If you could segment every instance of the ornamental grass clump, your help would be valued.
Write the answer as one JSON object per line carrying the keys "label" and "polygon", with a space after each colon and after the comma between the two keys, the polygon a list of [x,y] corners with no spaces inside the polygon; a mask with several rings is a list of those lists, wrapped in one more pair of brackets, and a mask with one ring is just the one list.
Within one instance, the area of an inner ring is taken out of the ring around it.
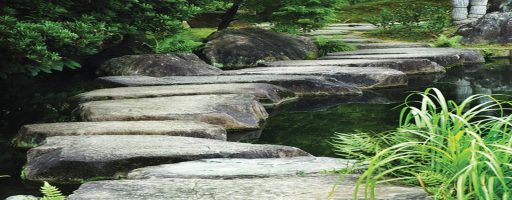
{"label": "ornamental grass clump", "polygon": [[[505,110],[510,106],[509,102],[500,101],[486,95],[474,95],[459,103],[446,99],[438,89],[433,88],[421,93],[410,95],[407,99],[400,116],[400,127],[395,131],[373,135],[365,133],[352,135],[339,133],[335,136],[333,144],[337,153],[344,156],[362,159],[367,167],[357,182],[356,191],[364,191],[365,199],[375,199],[375,188],[376,184],[389,182],[409,184],[419,186],[432,195],[434,199],[511,199],[512,181],[512,116],[505,114]],[[420,96],[420,101],[412,101],[416,96]]]}

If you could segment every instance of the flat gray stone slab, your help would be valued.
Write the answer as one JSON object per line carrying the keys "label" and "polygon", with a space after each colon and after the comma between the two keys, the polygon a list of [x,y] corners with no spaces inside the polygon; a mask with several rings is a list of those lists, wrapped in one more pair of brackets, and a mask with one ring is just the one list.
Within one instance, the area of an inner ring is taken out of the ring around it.
{"label": "flat gray stone slab", "polygon": [[258,102],[254,96],[250,95],[227,94],[225,95],[206,95],[180,96],[149,98],[114,100],[96,101],[80,104],[79,108],[79,112],[83,120],[88,121],[143,121],[166,120],[191,120],[220,125],[229,130],[259,129],[261,124],[268,116],[263,106]]}
{"label": "flat gray stone slab", "polygon": [[226,131],[220,126],[194,121],[181,121],[178,120],[174,121],[117,121],[95,122],[79,122],[57,123],[38,124],[26,125],[22,127],[13,142],[19,147],[34,147],[41,143],[45,138],[55,136],[71,136],[94,135],[161,135],[180,136],[226,140]]}
{"label": "flat gray stone slab", "polygon": [[375,25],[368,23],[331,23],[333,24],[329,24],[328,27],[357,27],[361,26],[372,27],[376,27]]}
{"label": "flat gray stone slab", "polygon": [[399,48],[428,48],[432,47],[428,44],[418,43],[371,43],[367,44],[355,44],[355,47],[358,49],[380,49]]}
{"label": "flat gray stone slab", "polygon": [[314,36],[331,35],[345,35],[349,33],[351,31],[345,30],[316,30],[311,32],[305,33],[302,35],[309,36]]}
{"label": "flat gray stone slab", "polygon": [[360,95],[361,91],[357,88],[332,78],[318,76],[298,75],[220,75],[218,76],[175,76],[158,78],[145,76],[120,76],[102,77],[98,80],[105,82],[123,86],[140,86],[163,85],[214,84],[239,83],[267,83],[280,86],[291,90],[297,94],[302,95],[319,95],[323,94],[332,95]]}
{"label": "flat gray stone slab", "polygon": [[445,48],[391,48],[389,49],[369,49],[346,52],[331,53],[319,59],[330,59],[328,60],[337,59],[428,59],[437,63],[443,66],[455,65],[469,63],[482,63],[486,61],[479,51],[463,49]]}
{"label": "flat gray stone slab", "polygon": [[359,59],[342,59],[340,60],[301,60],[279,61],[269,63],[265,63],[266,66],[271,67],[302,67],[329,66],[352,67],[377,67],[395,69],[403,72],[409,75],[416,74],[443,73],[446,71],[445,68],[436,63],[431,61],[427,59],[394,59],[387,60],[385,59],[381,60]]}
{"label": "flat gray stone slab", "polygon": [[256,96],[261,103],[278,104],[286,100],[294,97],[295,95],[292,91],[278,86],[262,83],[236,83],[234,84],[214,84],[192,85],[155,86],[139,87],[124,87],[104,89],[95,90],[77,95],[77,98],[83,102],[88,101],[100,100],[121,99],[143,98],[152,97],[182,96],[195,95],[227,94],[250,94]]}
{"label": "flat gray stone slab", "polygon": [[275,145],[265,145],[241,143],[198,138],[170,136],[141,135],[118,135],[108,136],[59,136],[47,138],[43,145],[29,150],[27,154],[28,159],[25,171],[28,180],[45,180],[55,182],[73,182],[94,177],[111,177],[121,176],[134,169],[148,166],[211,158],[274,158],[304,156],[311,156],[298,148]]}
{"label": "flat gray stone slab", "polygon": [[[90,182],[83,185],[67,199],[72,200],[108,199],[111,200],[117,199],[130,200],[141,199],[156,200],[171,199],[186,200],[195,199],[216,200],[220,199],[225,200],[320,200],[328,199],[339,200],[354,200],[354,187],[357,175],[347,175],[342,179],[337,175],[325,175],[323,176],[289,177],[260,178],[254,179],[235,179],[225,180],[203,179],[161,179],[108,181]],[[430,199],[426,193],[420,188],[388,185],[378,185],[376,188],[376,199],[381,200],[423,200]],[[357,199],[364,199],[364,193],[361,189]]]}
{"label": "flat gray stone slab", "polygon": [[358,38],[345,38],[341,39],[337,39],[335,40],[347,43],[379,43],[383,42],[382,40],[374,39]]}
{"label": "flat gray stone slab", "polygon": [[299,176],[324,173],[347,169],[353,167],[356,161],[335,158],[319,157],[295,157],[291,158],[277,158],[255,159],[210,159],[155,166],[147,167],[134,170],[128,174],[128,179],[171,178],[204,178],[221,179],[244,178],[266,177],[287,176]]}
{"label": "flat gray stone slab", "polygon": [[377,29],[377,27],[371,26],[329,26],[319,30],[318,31],[336,30],[354,31],[369,31]]}
{"label": "flat gray stone slab", "polygon": [[352,84],[361,89],[372,89],[381,88],[398,87],[407,85],[407,75],[400,71],[387,68],[365,67],[349,67],[327,66],[302,67],[267,67],[251,68],[231,71],[241,75],[247,74],[272,75],[314,75],[334,78],[345,83]]}

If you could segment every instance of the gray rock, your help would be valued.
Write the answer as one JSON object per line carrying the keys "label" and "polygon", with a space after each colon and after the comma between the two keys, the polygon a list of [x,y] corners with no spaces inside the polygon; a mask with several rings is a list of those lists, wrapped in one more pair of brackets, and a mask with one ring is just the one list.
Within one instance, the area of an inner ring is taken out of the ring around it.
{"label": "gray rock", "polygon": [[257,97],[260,102],[270,104],[278,104],[295,96],[293,92],[287,89],[281,87],[263,83],[237,83],[233,84],[214,84],[192,85],[155,86],[139,87],[124,87],[96,90],[80,94],[77,97],[81,102],[98,100],[121,99],[156,97],[178,96],[197,95],[222,94],[251,94]]}
{"label": "gray rock", "polygon": [[474,22],[465,25],[459,28],[456,34],[464,36],[461,42],[465,44],[479,44],[494,43],[503,44],[512,42],[512,12],[505,12],[503,13],[497,12],[487,14],[478,20]]}
{"label": "gray rock", "polygon": [[299,95],[360,95],[361,91],[355,87],[331,78],[318,76],[298,75],[220,75],[218,76],[195,76],[191,77],[187,76],[176,76],[159,78],[144,76],[120,76],[102,77],[98,79],[103,82],[123,86],[140,86],[163,85],[176,85],[199,84],[214,84],[237,83],[267,83],[280,86],[291,90],[295,93]]}
{"label": "gray rock", "polygon": [[354,46],[358,49],[377,49],[396,48],[413,48],[432,47],[428,44],[416,43],[371,43],[367,44],[354,44]]}
{"label": "gray rock", "polygon": [[352,67],[378,67],[394,69],[401,71],[409,75],[416,74],[443,73],[446,71],[445,68],[436,63],[426,59],[401,59],[395,60],[391,59],[387,60],[386,59],[382,60],[353,59],[342,59],[340,60],[305,60],[283,61],[272,62],[270,63],[265,63],[266,66],[273,67],[302,67],[329,66]]}
{"label": "gray rock", "polygon": [[5,200],[36,200],[40,198],[30,195],[14,195],[16,196],[11,196],[6,198]]}
{"label": "gray rock", "polygon": [[313,31],[305,33],[302,35],[309,36],[324,36],[341,35],[345,35],[349,33],[351,31],[347,30],[315,30],[317,31]]}
{"label": "gray rock", "polygon": [[484,63],[485,60],[482,54],[478,51],[465,49],[445,48],[392,48],[390,49],[369,49],[346,52],[331,53],[324,57],[320,58],[329,60],[336,59],[428,59],[441,65],[447,67],[447,66],[474,63]]}
{"label": "gray rock", "polygon": [[[136,199],[146,199],[150,200],[171,199],[187,200],[194,199],[200,199],[247,200],[312,200],[316,199],[349,200],[354,200],[354,188],[356,175],[348,175],[341,177],[338,175],[322,176],[288,177],[249,179],[236,179],[224,180],[202,179],[161,179],[139,180],[104,181],[87,183],[83,185],[69,197],[69,200],[109,199],[123,199],[127,200]],[[430,199],[426,193],[420,188],[388,185],[378,185],[376,188],[376,199],[381,200],[423,200]],[[358,199],[364,199],[364,193],[362,188],[358,193]]]}
{"label": "gray rock", "polygon": [[131,99],[96,101],[80,104],[79,109],[80,114],[85,121],[130,121],[163,120],[194,120],[214,124],[221,125],[228,130],[244,130],[259,129],[261,124],[269,115],[253,95],[227,94],[225,95],[205,95],[183,96]]}
{"label": "gray rock", "polygon": [[202,75],[215,75],[223,72],[219,69],[207,64],[194,54],[188,53],[175,53],[173,54],[157,54],[135,55],[130,55],[114,58],[106,62],[97,70],[97,74],[105,76],[134,75],[144,75],[161,77],[162,76],[172,76],[176,75],[179,76]]}
{"label": "gray rock", "polygon": [[376,39],[359,38],[344,38],[342,39],[336,39],[334,40],[339,41],[347,43],[380,43],[384,41]]}
{"label": "gray rock", "polygon": [[147,167],[134,170],[128,174],[128,179],[171,178],[204,178],[221,179],[244,178],[269,177],[286,176],[300,176],[324,173],[348,169],[354,166],[355,161],[334,158],[318,157],[296,157],[292,158],[277,158],[255,159],[210,159],[155,166]]}
{"label": "gray rock", "polygon": [[38,124],[26,125],[21,128],[17,136],[13,141],[17,147],[34,147],[41,143],[45,138],[55,136],[71,136],[94,135],[163,135],[180,136],[226,140],[226,132],[221,126],[192,121],[127,121],[123,122],[119,121],[105,122],[78,122],[58,123]]}
{"label": "gray rock", "polygon": [[213,34],[207,38],[207,42],[204,47],[200,52],[201,57],[206,59],[208,63],[218,67],[227,68],[241,68],[255,66],[262,62],[267,61],[284,60],[305,59],[313,56],[317,54],[318,50],[314,44],[309,38],[293,36],[274,32],[267,30],[255,28],[244,28],[240,29],[230,29],[221,31]]}
{"label": "gray rock", "polygon": [[74,182],[95,177],[103,177],[108,178],[121,177],[131,170],[142,167],[202,159],[215,158],[273,158],[303,156],[311,156],[298,148],[275,145],[260,145],[196,138],[171,136],[139,135],[120,135],[108,136],[59,136],[47,138],[43,145],[29,150],[27,154],[27,164],[25,170],[27,179],[31,180],[59,182]]}
{"label": "gray rock", "polygon": [[264,67],[244,69],[233,71],[231,72],[243,75],[245,74],[274,75],[313,75],[330,77],[349,84],[352,84],[361,89],[368,89],[385,88],[407,86],[407,75],[404,73],[397,70],[385,68],[365,67],[360,68],[354,67],[323,66],[316,66],[314,67]]}

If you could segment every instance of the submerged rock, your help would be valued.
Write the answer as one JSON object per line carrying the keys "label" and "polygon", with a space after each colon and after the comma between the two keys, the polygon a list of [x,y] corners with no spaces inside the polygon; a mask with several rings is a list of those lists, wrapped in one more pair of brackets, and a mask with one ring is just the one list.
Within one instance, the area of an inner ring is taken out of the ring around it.
{"label": "submerged rock", "polygon": [[71,136],[94,135],[163,135],[180,136],[226,140],[226,131],[221,126],[192,121],[107,121],[105,122],[76,122],[58,123],[38,124],[26,125],[22,127],[14,140],[13,140],[17,147],[34,147],[41,143],[45,138],[55,136]]}
{"label": "submerged rock", "polygon": [[244,178],[269,177],[284,176],[304,176],[313,174],[332,173],[341,170],[345,170],[354,166],[355,161],[335,158],[319,157],[295,157],[291,158],[277,158],[255,159],[210,159],[155,166],[147,167],[134,170],[128,174],[128,179],[181,178],[204,178],[221,179]]}
{"label": "submerged rock", "polygon": [[242,130],[259,129],[261,123],[269,116],[261,104],[251,95],[226,94],[224,95],[208,95],[178,96],[150,98],[96,101],[80,104],[79,109],[80,114],[85,121],[124,121],[179,120],[194,120],[214,124],[221,125],[228,130]]}
{"label": "submerged rock", "polygon": [[[276,199],[283,200],[302,200],[319,199],[350,200],[354,200],[354,188],[357,175],[324,175],[322,176],[290,177],[279,177],[248,179],[233,179],[225,180],[203,179],[164,179],[130,180],[108,181],[90,182],[83,185],[68,198],[72,200],[107,199],[123,199],[127,200],[144,199],[156,200],[171,199],[187,200],[192,199],[207,199],[252,200],[272,200]],[[377,199],[382,200],[427,200],[429,195],[420,188],[388,185],[377,185],[375,194]],[[364,199],[363,185],[358,193],[358,199]]]}
{"label": "submerged rock", "polygon": [[459,28],[456,34],[462,35],[463,37],[462,43],[467,44],[477,44],[496,43],[503,44],[512,42],[512,12],[494,12],[487,14],[478,20],[469,24],[467,24]]}
{"label": "submerged rock", "polygon": [[298,95],[348,95],[350,96],[361,95],[362,91],[354,86],[344,83],[333,78],[319,76],[303,75],[220,75],[218,76],[175,76],[156,78],[158,77],[138,76],[116,76],[102,77],[97,80],[111,84],[123,86],[140,86],[163,85],[215,84],[238,83],[267,83],[280,86],[291,90]]}
{"label": "submerged rock", "polygon": [[83,102],[86,101],[116,99],[127,99],[138,98],[157,97],[176,96],[199,95],[224,94],[250,94],[256,96],[260,102],[270,104],[278,104],[286,100],[295,96],[293,92],[287,89],[278,86],[262,83],[232,83],[228,84],[213,84],[191,85],[156,86],[136,87],[124,87],[105,89],[101,89],[88,92],[77,95],[77,98]]}
{"label": "submerged rock", "polygon": [[243,28],[241,29],[229,29],[218,32],[211,35],[207,38],[207,42],[204,47],[199,53],[207,62],[215,66],[223,68],[241,68],[255,66],[264,61],[287,60],[305,59],[316,55],[318,50],[312,41],[308,38],[282,34],[267,30],[255,28]]}
{"label": "submerged rock", "polygon": [[207,64],[194,54],[188,53],[174,53],[172,54],[156,54],[134,55],[128,55],[112,59],[104,63],[97,71],[98,75],[108,76],[131,75],[144,75],[160,77],[163,76],[172,76],[176,75],[181,76],[204,75],[211,75],[222,74],[221,70]]}
{"label": "submerged rock", "polygon": [[122,176],[129,171],[140,167],[210,158],[273,158],[303,156],[311,156],[298,148],[275,145],[260,145],[196,138],[171,136],[139,135],[112,135],[100,136],[60,136],[47,138],[43,145],[29,150],[27,154],[27,164],[25,170],[27,179],[31,180],[59,182],[74,182],[95,177],[106,177],[111,178]]}

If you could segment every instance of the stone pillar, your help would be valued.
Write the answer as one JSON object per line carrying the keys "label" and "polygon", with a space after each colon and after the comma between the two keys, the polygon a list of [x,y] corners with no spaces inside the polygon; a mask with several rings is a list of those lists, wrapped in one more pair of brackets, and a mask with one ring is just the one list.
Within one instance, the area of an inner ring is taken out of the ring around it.
{"label": "stone pillar", "polygon": [[452,0],[452,8],[453,6],[452,14],[452,18],[454,23],[457,24],[462,24],[467,23],[468,19],[468,12],[469,0]]}
{"label": "stone pillar", "polygon": [[470,9],[468,17],[471,21],[475,21],[482,17],[486,14],[488,0],[471,0],[470,3]]}

